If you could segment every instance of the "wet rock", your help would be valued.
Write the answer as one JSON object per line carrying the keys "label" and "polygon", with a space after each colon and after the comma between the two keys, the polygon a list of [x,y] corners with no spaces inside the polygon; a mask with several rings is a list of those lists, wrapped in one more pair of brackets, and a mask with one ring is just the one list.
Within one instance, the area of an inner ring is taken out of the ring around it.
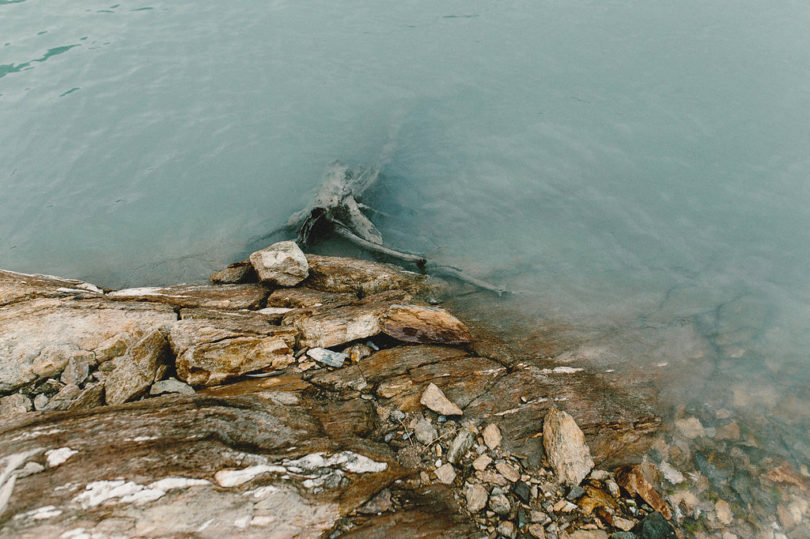
{"label": "wet rock", "polygon": [[155,330],[149,333],[131,347],[124,356],[112,360],[113,369],[105,379],[104,384],[105,400],[107,404],[121,404],[143,394],[156,380],[165,369],[170,356],[169,346],[166,339],[160,331]]}
{"label": "wet rock", "polygon": [[118,301],[134,301],[166,304],[180,308],[200,307],[205,308],[232,309],[257,309],[261,307],[269,293],[268,289],[258,284],[240,284],[236,285],[179,285],[162,288],[156,287],[144,287],[114,291],[107,294],[108,298]]}
{"label": "wet rock", "polygon": [[309,276],[309,264],[306,257],[296,243],[292,241],[282,241],[274,244],[264,249],[255,252],[250,255],[250,261],[257,274],[260,281],[267,284],[290,287],[295,286]]}
{"label": "wet rock", "polygon": [[276,369],[286,367],[295,361],[291,350],[294,340],[294,333],[287,328],[274,328],[270,325],[264,334],[238,332],[217,326],[214,322],[203,320],[182,320],[172,326],[169,336],[172,349],[177,356],[176,365],[178,378],[195,387],[215,385],[244,374],[269,368]]}
{"label": "wet rock", "polygon": [[253,267],[249,261],[241,261],[230,264],[225,268],[210,275],[210,281],[217,284],[238,284],[250,282],[255,282],[258,278]]}
{"label": "wet rock", "polygon": [[670,484],[675,485],[682,483],[685,479],[682,473],[673,467],[666,461],[662,461],[659,466],[659,470],[663,476]]}
{"label": "wet rock", "polygon": [[485,443],[489,449],[494,450],[500,446],[502,440],[502,436],[499,429],[497,425],[492,423],[485,427],[482,433],[483,438]]}
{"label": "wet rock", "polygon": [[568,413],[551,408],[545,416],[543,430],[543,444],[549,462],[554,470],[559,482],[574,485],[578,485],[587,475],[594,465],[588,446],[585,444],[584,435],[572,417]]}
{"label": "wet rock", "polygon": [[301,347],[318,347],[329,348],[358,340],[370,338],[380,333],[382,329],[380,319],[390,305],[400,302],[406,298],[402,292],[392,291],[370,296],[352,304],[334,308],[320,310],[316,312],[292,312],[283,318],[282,324],[295,327],[301,335],[299,343]]}
{"label": "wet rock", "polygon": [[0,417],[6,418],[32,411],[32,403],[30,399],[24,395],[17,393],[0,398]]}
{"label": "wet rock", "polygon": [[456,477],[456,473],[454,468],[451,463],[446,463],[436,469],[435,473],[439,481],[444,484],[452,484]]}
{"label": "wet rock", "polygon": [[178,318],[171,308],[160,305],[148,305],[112,302],[99,298],[88,300],[63,302],[57,299],[38,299],[10,305],[0,308],[0,392],[10,392],[36,379],[39,374],[51,376],[58,375],[72,357],[93,359],[95,350],[104,345],[107,340],[120,334],[138,335],[156,328],[166,327]]}
{"label": "wet rock", "polygon": [[89,375],[91,364],[95,363],[93,354],[87,354],[87,356],[75,355],[69,359],[67,365],[61,375],[60,380],[66,384],[73,384],[78,386],[82,385]]}
{"label": "wet rock", "polygon": [[435,428],[430,421],[422,417],[415,424],[413,428],[414,430],[414,435],[419,442],[426,445],[431,444],[436,438],[438,434]]}
{"label": "wet rock", "polygon": [[527,484],[521,481],[518,481],[513,485],[512,492],[517,496],[519,500],[525,504],[529,504],[531,500],[531,490]]}
{"label": "wet rock", "polygon": [[497,462],[495,466],[497,471],[510,482],[517,482],[520,478],[520,473],[515,467],[510,464],[506,462]]}
{"label": "wet rock", "polygon": [[653,485],[644,475],[641,466],[636,466],[621,468],[616,474],[617,480],[619,485],[632,495],[637,495],[652,507],[656,511],[662,514],[667,520],[671,518],[671,511],[669,507],[656,490]]}
{"label": "wet rock", "polygon": [[736,421],[732,421],[732,422],[717,428],[717,432],[715,438],[717,440],[730,440],[735,441],[740,439],[740,429],[739,425]]}
{"label": "wet rock", "polygon": [[734,465],[732,459],[726,454],[712,450],[704,450],[695,453],[694,460],[697,467],[704,475],[706,475],[711,483],[717,485],[726,485],[734,475]]}
{"label": "wet rock", "polygon": [[392,510],[391,490],[387,489],[383,489],[359,509],[359,512],[365,514],[377,514]]}
{"label": "wet rock", "polygon": [[352,293],[363,297],[391,290],[404,290],[414,293],[420,293],[427,289],[424,276],[404,271],[395,266],[381,264],[364,260],[314,255],[306,255],[309,263],[310,275],[304,285],[319,290],[338,293]]}
{"label": "wet rock", "polygon": [[641,539],[675,539],[677,536],[674,529],[660,513],[655,512],[645,517],[642,521],[639,526],[638,534]]}
{"label": "wet rock", "polygon": [[469,430],[461,429],[451,443],[448,452],[447,457],[450,462],[455,464],[459,462],[465,454],[469,451],[473,444],[474,440],[473,434]]}
{"label": "wet rock", "polygon": [[508,521],[504,521],[499,524],[497,530],[501,536],[506,537],[510,539],[514,539],[517,535],[517,531],[515,526],[512,522]]}
{"label": "wet rock", "polygon": [[733,517],[733,513],[729,504],[727,501],[721,499],[715,502],[715,511],[717,518],[722,524],[727,525],[731,524]]}
{"label": "wet rock", "polygon": [[[585,515],[589,515],[598,508],[603,508],[612,513],[618,507],[614,498],[620,494],[616,485],[616,496],[614,496],[595,486],[586,484],[583,490],[584,494],[576,498],[577,504]],[[574,494],[578,494],[577,490]]]}
{"label": "wet rock", "polygon": [[490,497],[489,502],[489,506],[492,511],[501,516],[505,516],[509,514],[512,508],[511,502],[509,500],[504,494],[500,493],[501,494],[494,494]]}
{"label": "wet rock", "polygon": [[610,539],[637,539],[637,538],[636,534],[629,531],[623,531],[619,532],[616,532],[610,535]]}
{"label": "wet rock", "polygon": [[574,501],[582,497],[585,493],[585,489],[579,486],[575,486],[571,488],[565,498],[570,501]]}
{"label": "wet rock", "polygon": [[158,381],[153,384],[150,389],[150,395],[155,396],[166,394],[177,394],[192,395],[196,393],[190,385],[179,381],[174,378],[169,378],[167,379]]}
{"label": "wet rock", "polygon": [[105,388],[103,383],[96,383],[94,384],[88,384],[69,404],[67,409],[72,410],[77,410],[95,408],[104,404],[104,394]]}
{"label": "wet rock", "polygon": [[385,314],[382,322],[383,332],[392,337],[405,342],[448,344],[461,344],[470,342],[472,338],[467,328],[459,320],[443,309],[432,307],[409,305],[392,305]]}
{"label": "wet rock", "polygon": [[340,368],[348,358],[346,355],[341,353],[332,351],[324,348],[311,348],[307,351],[307,355],[316,361],[325,365],[336,368]]}
{"label": "wet rock", "polygon": [[690,418],[679,419],[675,421],[675,425],[679,432],[685,437],[689,439],[694,439],[705,435],[705,430],[699,419],[695,417],[688,417]]}
{"label": "wet rock", "polygon": [[467,485],[465,492],[465,496],[467,504],[467,510],[473,513],[478,513],[487,505],[488,499],[488,492],[483,486],[477,484],[473,485]]}
{"label": "wet rock", "polygon": [[463,411],[456,405],[447,399],[443,392],[435,384],[430,383],[424,391],[420,399],[420,403],[430,409],[439,414],[447,416],[458,415],[462,415]]}

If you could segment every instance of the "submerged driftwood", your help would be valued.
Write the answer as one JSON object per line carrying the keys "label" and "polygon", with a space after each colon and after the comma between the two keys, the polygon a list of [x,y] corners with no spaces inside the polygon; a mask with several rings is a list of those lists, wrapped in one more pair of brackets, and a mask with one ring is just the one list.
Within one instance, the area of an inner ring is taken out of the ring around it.
{"label": "submerged driftwood", "polygon": [[329,165],[325,173],[323,182],[310,207],[305,208],[292,215],[287,223],[286,228],[297,232],[298,244],[308,245],[323,234],[331,232],[368,251],[415,265],[422,271],[447,276],[470,284],[478,288],[502,295],[507,291],[483,280],[468,275],[460,269],[430,261],[424,255],[391,248],[385,245],[381,234],[374,224],[362,211],[372,209],[360,202],[364,193],[378,181],[381,171],[377,168],[354,168],[338,162]]}

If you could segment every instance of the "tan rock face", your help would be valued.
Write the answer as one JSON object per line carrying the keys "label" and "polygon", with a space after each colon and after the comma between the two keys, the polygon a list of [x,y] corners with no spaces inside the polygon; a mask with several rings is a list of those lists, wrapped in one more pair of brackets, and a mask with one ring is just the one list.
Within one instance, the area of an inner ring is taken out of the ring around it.
{"label": "tan rock face", "polygon": [[434,384],[430,383],[423,393],[420,399],[421,404],[422,404],[435,412],[442,415],[462,415],[463,411],[457,405],[450,401],[438,387]]}
{"label": "tan rock face", "polygon": [[296,243],[292,241],[282,241],[274,244],[250,255],[250,261],[260,281],[268,284],[288,287],[295,286],[309,276],[309,265],[306,257]]}
{"label": "tan rock face", "polygon": [[293,325],[300,333],[299,346],[304,347],[317,347],[328,348],[360,339],[365,339],[379,334],[382,330],[380,319],[390,306],[400,302],[409,296],[402,291],[391,291],[373,295],[349,305],[314,312],[292,313],[284,318],[282,325]]}
{"label": "tan rock face", "polygon": [[81,281],[59,278],[45,275],[31,274],[25,274],[8,271],[0,270],[0,306],[8,305],[14,303],[39,298],[46,298],[87,299],[99,297],[104,293],[98,287]]}
{"label": "tan rock face", "polygon": [[172,327],[169,337],[172,349],[176,355],[176,366],[178,378],[195,387],[214,385],[246,373],[270,368],[277,369],[288,365],[294,362],[291,349],[296,335],[290,328],[274,328],[270,326],[264,334],[253,334],[216,326],[215,322],[203,320],[182,320]]}
{"label": "tan rock face", "polygon": [[269,292],[267,288],[259,284],[234,284],[232,285],[180,285],[163,288],[147,287],[127,289],[110,292],[107,297],[114,300],[131,301],[140,301],[162,303],[176,307],[200,307],[226,309],[256,309],[261,307]]}
{"label": "tan rock face", "polygon": [[448,344],[463,344],[472,340],[469,330],[459,320],[443,309],[432,307],[409,305],[393,305],[386,313],[383,319],[383,331],[388,335],[404,342]]}
{"label": "tan rock face", "polygon": [[301,286],[301,287],[277,289],[270,294],[267,300],[267,305],[273,307],[306,308],[335,307],[348,304],[357,301],[358,297],[352,293],[334,293],[321,291]]}
{"label": "tan rock face", "polygon": [[169,347],[166,339],[160,331],[154,330],[130,347],[126,355],[113,360],[114,367],[105,380],[105,399],[107,404],[120,404],[128,401],[144,393],[165,369],[169,358]]}
{"label": "tan rock face", "polygon": [[397,267],[363,260],[315,255],[306,255],[309,263],[310,276],[304,284],[311,288],[324,291],[340,293],[352,293],[363,297],[391,290],[404,290],[413,293],[420,293],[427,290],[424,276],[404,271]]}
{"label": "tan rock face", "polygon": [[543,444],[548,460],[555,472],[559,482],[577,486],[587,475],[594,466],[589,449],[585,442],[584,435],[572,417],[568,414],[555,408],[550,408],[544,420],[543,433]]}
{"label": "tan rock face", "polygon": [[225,268],[211,275],[210,279],[213,283],[220,284],[238,284],[257,281],[258,277],[249,260],[230,264]]}
{"label": "tan rock face", "polygon": [[41,298],[0,307],[0,392],[8,392],[36,379],[39,373],[50,376],[59,374],[71,357],[81,356],[96,363],[120,355],[128,346],[124,335],[143,334],[153,329],[166,327],[175,322],[178,317],[171,308],[163,305],[114,302],[97,299],[75,301]]}

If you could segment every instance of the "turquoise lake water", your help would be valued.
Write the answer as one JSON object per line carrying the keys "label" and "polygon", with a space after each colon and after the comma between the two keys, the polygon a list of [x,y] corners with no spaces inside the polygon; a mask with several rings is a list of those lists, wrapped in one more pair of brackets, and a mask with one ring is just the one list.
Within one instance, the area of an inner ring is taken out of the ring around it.
{"label": "turquoise lake water", "polygon": [[[249,253],[252,240],[275,228],[310,200],[329,161],[381,165],[383,178],[368,200],[382,213],[373,215],[389,245],[419,252],[515,291],[499,308],[570,327],[581,361],[607,368],[659,368],[662,399],[674,405],[690,402],[767,417],[786,434],[776,451],[796,467],[810,464],[809,411],[793,402],[810,403],[810,6],[805,1],[456,1],[436,2],[214,1],[131,2],[0,0],[0,268],[79,278],[110,287],[201,281],[212,271]],[[699,381],[680,382],[683,370],[700,372]]]}

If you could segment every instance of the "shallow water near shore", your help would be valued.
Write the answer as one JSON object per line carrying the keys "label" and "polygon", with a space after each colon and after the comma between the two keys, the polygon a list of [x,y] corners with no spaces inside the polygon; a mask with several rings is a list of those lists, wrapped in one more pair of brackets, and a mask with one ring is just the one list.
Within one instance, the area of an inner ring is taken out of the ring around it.
{"label": "shallow water near shore", "polygon": [[[566,365],[614,371],[654,385],[666,418],[699,417],[707,429],[723,429],[733,417],[742,427],[738,445],[757,446],[799,470],[810,465],[810,271],[810,121],[810,10],[801,2],[750,3],[686,1],[673,6],[647,2],[411,2],[384,7],[368,2],[172,2],[168,5],[27,0],[0,4],[0,268],[47,273],[118,287],[202,281],[213,271],[261,246],[261,238],[310,201],[330,161],[380,165],[383,176],[365,201],[377,210],[370,214],[391,246],[420,252],[514,291],[506,299],[475,293],[454,301],[471,317],[524,346]],[[751,519],[768,528],[778,501],[759,500]],[[727,443],[706,435],[706,445],[728,450]]]}

